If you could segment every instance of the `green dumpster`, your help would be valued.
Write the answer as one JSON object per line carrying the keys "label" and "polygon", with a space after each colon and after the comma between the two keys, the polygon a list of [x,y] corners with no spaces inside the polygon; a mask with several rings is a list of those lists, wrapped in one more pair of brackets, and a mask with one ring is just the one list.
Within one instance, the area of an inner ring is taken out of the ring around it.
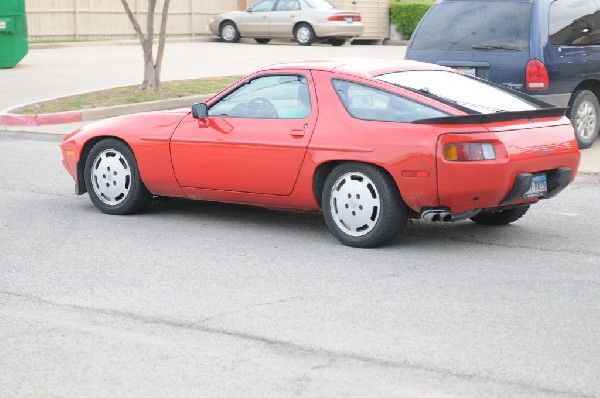
{"label": "green dumpster", "polygon": [[28,37],[24,0],[0,0],[0,68],[12,68],[25,57],[28,52],[28,44],[27,35]]}

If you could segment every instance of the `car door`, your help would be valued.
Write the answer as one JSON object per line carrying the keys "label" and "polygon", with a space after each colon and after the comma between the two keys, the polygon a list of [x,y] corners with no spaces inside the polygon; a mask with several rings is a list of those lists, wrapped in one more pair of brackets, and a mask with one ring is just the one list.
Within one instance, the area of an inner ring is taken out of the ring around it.
{"label": "car door", "polygon": [[248,37],[270,37],[270,18],[274,7],[277,0],[261,0],[248,9],[243,15],[239,16],[236,22],[241,35]]}
{"label": "car door", "polygon": [[270,19],[270,28],[271,36],[276,37],[293,37],[293,27],[297,17],[301,10],[301,6],[299,0],[279,0],[274,10]]}
{"label": "car door", "polygon": [[171,140],[172,162],[178,182],[183,187],[278,195],[289,195],[292,191],[299,172],[316,122],[317,112],[313,83],[310,72],[303,73],[279,73],[258,75],[242,83],[214,102],[209,104],[208,119],[195,120],[189,115],[175,131]]}

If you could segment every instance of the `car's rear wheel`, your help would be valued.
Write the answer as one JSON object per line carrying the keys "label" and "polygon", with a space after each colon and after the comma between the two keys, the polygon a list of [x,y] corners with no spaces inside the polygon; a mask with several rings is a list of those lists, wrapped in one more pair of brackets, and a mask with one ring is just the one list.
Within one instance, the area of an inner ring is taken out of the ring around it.
{"label": "car's rear wheel", "polygon": [[330,39],[329,42],[332,46],[341,46],[345,44],[346,40],[344,39]]}
{"label": "car's rear wheel", "polygon": [[142,211],[149,205],[152,197],[140,177],[135,157],[128,145],[121,141],[114,139],[106,139],[94,144],[86,160],[84,175],[87,191],[93,204],[101,211],[108,214],[130,214]]}
{"label": "car's rear wheel", "polygon": [[386,172],[372,165],[357,163],[345,163],[334,168],[326,179],[322,196],[322,204],[325,221],[332,234],[341,242],[349,246],[365,248],[379,246],[387,243],[394,239],[406,226],[408,218],[408,208],[402,199],[394,181]]}
{"label": "car's rear wheel", "polygon": [[266,44],[270,42],[271,40],[272,39],[259,38],[255,38],[255,41],[260,44]]}
{"label": "car's rear wheel", "polygon": [[294,35],[296,42],[300,45],[310,46],[315,40],[316,36],[313,29],[310,24],[305,23],[301,23],[303,24],[298,25],[295,30]]}
{"label": "car's rear wheel", "polygon": [[583,149],[588,148],[592,145],[597,138],[600,130],[600,106],[597,97],[590,90],[578,90],[573,95],[572,105],[569,109],[569,117],[575,129],[575,133],[579,148]]}
{"label": "car's rear wheel", "polygon": [[529,205],[525,205],[523,206],[498,211],[488,212],[482,212],[471,218],[472,221],[478,224],[485,225],[506,225],[515,221],[521,218],[529,209]]}
{"label": "car's rear wheel", "polygon": [[220,34],[221,38],[224,42],[233,43],[238,42],[240,38],[240,34],[238,30],[236,25],[232,22],[229,21],[222,24],[220,28]]}

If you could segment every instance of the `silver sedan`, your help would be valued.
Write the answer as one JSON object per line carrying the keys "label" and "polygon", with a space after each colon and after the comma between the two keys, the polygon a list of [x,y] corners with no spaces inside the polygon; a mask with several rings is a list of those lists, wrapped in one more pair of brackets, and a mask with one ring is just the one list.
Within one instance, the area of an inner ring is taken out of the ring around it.
{"label": "silver sedan", "polygon": [[337,9],[326,0],[261,0],[244,11],[235,11],[218,15],[210,21],[209,28],[212,33],[219,36],[226,42],[236,42],[242,37],[254,38],[258,43],[265,44],[272,39],[294,39],[299,45],[310,45],[316,41],[327,41],[335,46],[343,45],[347,39],[359,36],[365,30],[358,12]]}

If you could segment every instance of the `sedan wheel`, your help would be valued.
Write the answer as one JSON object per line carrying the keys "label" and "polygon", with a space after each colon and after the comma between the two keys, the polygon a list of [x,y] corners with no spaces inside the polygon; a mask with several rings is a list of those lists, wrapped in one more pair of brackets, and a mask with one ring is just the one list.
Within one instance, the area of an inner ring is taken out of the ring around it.
{"label": "sedan wheel", "polygon": [[599,120],[600,106],[596,97],[591,91],[585,90],[579,90],[573,96],[573,102],[571,106],[569,116],[575,129],[575,133],[579,148],[584,149],[590,147],[594,142],[598,136],[600,128]]}
{"label": "sedan wheel", "polygon": [[152,196],[147,190],[140,178],[135,158],[130,148],[123,142],[113,139],[107,139],[95,144],[87,158],[84,175],[87,190],[94,205],[103,212],[110,214],[130,214],[143,210],[149,203]]}
{"label": "sedan wheel", "polygon": [[324,216],[327,224],[334,236],[344,244],[355,247],[375,247],[389,242],[397,236],[399,232],[405,228],[408,217],[408,208],[401,198],[395,183],[387,173],[375,166],[357,163],[347,163],[334,168],[326,180],[322,200]]}
{"label": "sedan wheel", "polygon": [[239,41],[240,37],[239,31],[236,26],[233,22],[226,22],[221,26],[220,33],[221,38],[225,42],[234,43]]}
{"label": "sedan wheel", "polygon": [[316,38],[314,31],[309,24],[303,23],[298,26],[295,31],[295,36],[296,42],[300,45],[310,46],[314,42]]}

